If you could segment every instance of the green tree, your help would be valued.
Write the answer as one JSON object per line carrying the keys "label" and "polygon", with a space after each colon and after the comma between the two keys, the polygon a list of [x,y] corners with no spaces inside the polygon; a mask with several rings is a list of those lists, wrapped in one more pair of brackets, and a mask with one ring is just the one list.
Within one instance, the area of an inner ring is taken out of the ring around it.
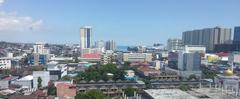
{"label": "green tree", "polygon": [[48,86],[48,92],[47,90],[48,95],[56,95],[56,88],[53,83]]}
{"label": "green tree", "polygon": [[190,86],[189,86],[186,84],[181,84],[179,87],[180,90],[185,91],[191,90]]}
{"label": "green tree", "polygon": [[188,80],[197,80],[197,78],[195,74],[191,74],[188,78]]}
{"label": "green tree", "polygon": [[130,97],[134,96],[135,89],[134,89],[130,87],[129,87],[125,89],[124,92],[128,97]]}
{"label": "green tree", "polygon": [[130,66],[131,63],[127,61],[125,61],[124,64],[124,66]]}
{"label": "green tree", "polygon": [[75,99],[91,99],[91,97],[86,94],[82,93],[78,93],[75,97]]}
{"label": "green tree", "polygon": [[78,57],[75,57],[74,60],[75,63],[79,63],[79,61]]}
{"label": "green tree", "polygon": [[42,81],[41,77],[38,77],[37,81],[38,83],[38,88],[42,87]]}

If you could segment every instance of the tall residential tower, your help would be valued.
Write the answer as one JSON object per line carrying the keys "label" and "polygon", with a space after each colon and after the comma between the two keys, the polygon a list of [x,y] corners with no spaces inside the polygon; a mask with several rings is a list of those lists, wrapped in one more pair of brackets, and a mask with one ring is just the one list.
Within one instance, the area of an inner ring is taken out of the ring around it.
{"label": "tall residential tower", "polygon": [[235,43],[239,43],[240,45],[240,26],[238,26],[234,28],[234,41]]}
{"label": "tall residential tower", "polygon": [[206,47],[207,51],[213,51],[214,49],[214,45],[217,44],[225,44],[226,42],[231,40],[231,29],[229,28],[224,28],[217,27],[213,28],[208,28],[196,30],[189,31],[183,32],[182,38],[184,45],[204,45]]}
{"label": "tall residential tower", "polygon": [[84,26],[80,28],[80,43],[81,49],[87,48],[91,48],[92,44],[91,46],[92,42],[92,27],[90,26]]}

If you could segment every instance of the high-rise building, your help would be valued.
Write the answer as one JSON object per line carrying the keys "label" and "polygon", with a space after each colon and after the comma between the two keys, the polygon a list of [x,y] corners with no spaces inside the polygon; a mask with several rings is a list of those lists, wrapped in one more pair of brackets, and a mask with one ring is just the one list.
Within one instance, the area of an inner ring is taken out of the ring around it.
{"label": "high-rise building", "polygon": [[95,44],[95,48],[99,48],[102,49],[103,53],[105,49],[105,42],[102,40],[99,41],[96,41]]}
{"label": "high-rise building", "polygon": [[200,70],[201,62],[201,57],[200,53],[196,52],[194,53],[180,53],[179,56],[179,62],[178,69],[184,71],[198,71]]}
{"label": "high-rise building", "polygon": [[115,51],[116,49],[116,43],[112,40],[108,40],[110,41],[106,41],[106,50],[110,50]]}
{"label": "high-rise building", "polygon": [[168,51],[175,51],[182,50],[183,46],[183,43],[181,39],[168,39],[167,44]]}
{"label": "high-rise building", "polygon": [[33,46],[34,50],[34,54],[50,54],[50,52],[49,48],[48,48],[44,45],[46,44],[42,42],[38,42],[34,45]]}
{"label": "high-rise building", "polygon": [[201,76],[201,72],[200,68],[201,64],[201,57],[200,53],[196,52],[193,53],[179,52],[178,59],[178,66],[179,74],[181,77],[188,78],[189,76],[194,74],[195,75],[199,77]]}
{"label": "high-rise building", "polygon": [[236,43],[240,43],[240,26],[238,26],[234,28],[234,42]]}
{"label": "high-rise building", "polygon": [[81,49],[87,48],[91,48],[92,47],[91,43],[92,45],[92,27],[88,26],[84,26],[80,28],[80,43]]}
{"label": "high-rise building", "polygon": [[226,42],[231,40],[231,29],[229,28],[224,28],[217,27],[213,28],[208,28],[196,30],[189,31],[183,32],[182,38],[184,45],[203,45],[205,46],[207,51],[213,51],[214,49],[214,45],[217,44],[225,44]]}

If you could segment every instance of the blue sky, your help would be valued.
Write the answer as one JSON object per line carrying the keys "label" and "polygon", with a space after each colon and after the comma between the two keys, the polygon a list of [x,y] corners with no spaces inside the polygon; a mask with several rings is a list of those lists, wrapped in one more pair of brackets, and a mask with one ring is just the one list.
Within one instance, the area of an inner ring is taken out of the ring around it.
{"label": "blue sky", "polygon": [[99,40],[115,40],[118,45],[151,45],[156,42],[164,43],[165,44],[168,38],[181,38],[182,31],[219,26],[230,28],[240,25],[240,0],[0,0],[1,5],[0,8],[0,40],[16,42],[32,42],[43,41],[49,43],[57,43],[61,44],[72,43],[79,43],[80,39],[79,28],[84,25],[89,25],[93,27],[93,37],[94,41]]}

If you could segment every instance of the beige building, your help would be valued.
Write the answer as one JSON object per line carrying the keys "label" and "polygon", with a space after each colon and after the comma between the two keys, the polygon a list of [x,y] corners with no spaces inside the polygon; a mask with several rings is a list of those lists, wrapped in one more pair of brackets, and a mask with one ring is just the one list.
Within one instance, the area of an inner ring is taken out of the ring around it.
{"label": "beige building", "polygon": [[123,61],[136,62],[142,62],[147,61],[148,62],[152,61],[153,55],[152,57],[152,53],[123,53]]}

